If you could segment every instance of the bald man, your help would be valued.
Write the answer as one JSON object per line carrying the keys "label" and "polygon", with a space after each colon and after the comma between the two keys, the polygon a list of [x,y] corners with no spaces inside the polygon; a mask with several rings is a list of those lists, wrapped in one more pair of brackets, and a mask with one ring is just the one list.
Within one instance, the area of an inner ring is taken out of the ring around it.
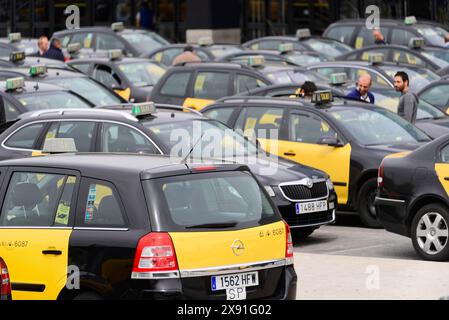
{"label": "bald man", "polygon": [[354,89],[346,95],[346,98],[352,100],[373,104],[375,103],[375,99],[374,95],[370,92],[369,91],[372,85],[372,79],[370,75],[368,74],[364,74],[359,77],[356,88]]}

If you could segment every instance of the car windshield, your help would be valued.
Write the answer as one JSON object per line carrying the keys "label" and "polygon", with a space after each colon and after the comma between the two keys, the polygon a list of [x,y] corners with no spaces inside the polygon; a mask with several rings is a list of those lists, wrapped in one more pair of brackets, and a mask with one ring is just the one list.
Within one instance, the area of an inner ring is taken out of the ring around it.
{"label": "car windshield", "polygon": [[129,42],[135,47],[136,47],[139,52],[148,52],[169,44],[165,39],[158,35],[154,33],[126,33],[121,36]]}
{"label": "car windshield", "polygon": [[342,43],[335,41],[324,40],[315,38],[311,38],[303,41],[310,46],[314,50],[332,57],[336,57],[343,54],[347,53],[353,50],[352,48]]}
{"label": "car windshield", "polygon": [[150,62],[137,62],[135,63],[130,63],[120,64],[119,68],[125,75],[131,83],[138,87],[142,87],[149,86],[156,84],[159,80],[166,72],[166,68],[158,64]]}
{"label": "car windshield", "polygon": [[26,41],[23,41],[16,45],[17,49],[20,51],[26,52],[25,53],[26,55],[30,55],[37,54],[38,52],[37,40],[30,40]]}
{"label": "car windshield", "polygon": [[430,45],[439,46],[443,47],[445,45],[445,41],[444,39],[441,35],[435,28],[436,27],[425,25],[417,25],[416,27],[418,31],[425,39],[427,44]]}
{"label": "car windshield", "polygon": [[[421,53],[427,57],[433,60],[435,58],[436,58],[445,62],[449,65],[449,50],[445,49],[441,50],[441,49],[426,47]],[[436,61],[434,62],[438,63],[440,62]]]}
{"label": "car windshield", "polygon": [[382,108],[370,109],[356,108],[352,109],[331,110],[330,114],[348,130],[357,141],[362,144],[367,146],[396,144],[405,143],[412,143],[430,141],[430,138],[413,125],[396,114]]}
{"label": "car windshield", "polygon": [[427,69],[423,68],[408,68],[400,67],[398,70],[398,66],[380,66],[381,69],[393,80],[395,75],[400,69],[408,74],[410,81],[410,88],[413,92],[417,92],[433,81],[441,79],[439,75]]}
{"label": "car windshield", "polygon": [[121,104],[122,102],[118,97],[108,90],[91,79],[84,77],[73,77],[71,78],[57,78],[48,80],[47,82],[56,85],[69,89],[88,100],[96,106],[107,106]]}
{"label": "car windshield", "polygon": [[210,47],[210,51],[213,55],[214,57],[219,58],[220,58],[226,55],[230,55],[236,53],[241,52],[244,50],[243,49],[237,46],[227,45],[228,46],[224,46],[216,45],[218,46],[214,46]]}
{"label": "car windshield", "polygon": [[288,84],[295,83],[302,84],[306,81],[319,82],[324,83],[329,82],[327,78],[313,71],[305,70],[298,71],[292,70],[282,70],[284,71],[279,71],[266,74],[268,78],[273,81],[274,84]]}
{"label": "car windshield", "polygon": [[421,54],[432,61],[433,62],[438,65],[439,68],[444,68],[449,66],[449,62],[435,55],[431,52],[421,51]]}
{"label": "car windshield", "polygon": [[44,110],[49,109],[55,109],[78,108],[90,108],[91,106],[78,97],[73,94],[69,92],[62,91],[60,92],[41,92],[38,94],[30,94],[18,96],[17,98],[23,106],[25,106],[28,111]]}
{"label": "car windshield", "polygon": [[[188,229],[223,229],[246,225],[250,226],[263,224],[275,217],[275,212],[263,190],[249,172],[233,171],[229,172],[219,172],[196,174],[158,179],[153,182],[156,186],[157,193],[161,195],[167,208],[167,212],[174,225]],[[145,180],[144,184],[153,183]],[[149,194],[150,198],[154,196]],[[149,188],[145,189],[154,190]]]}
{"label": "car windshield", "polygon": [[257,146],[250,142],[241,135],[217,121],[211,120],[189,120],[160,124],[144,123],[144,126],[148,128],[168,150],[175,153],[174,156],[186,157],[188,152],[193,149],[192,155],[196,158],[209,158],[222,159],[232,157],[240,157],[258,154]]}
{"label": "car windshield", "polygon": [[317,63],[326,61],[326,59],[319,57],[321,56],[305,54],[297,53],[293,53],[295,54],[288,55],[287,59],[297,65],[302,66],[306,66]]}

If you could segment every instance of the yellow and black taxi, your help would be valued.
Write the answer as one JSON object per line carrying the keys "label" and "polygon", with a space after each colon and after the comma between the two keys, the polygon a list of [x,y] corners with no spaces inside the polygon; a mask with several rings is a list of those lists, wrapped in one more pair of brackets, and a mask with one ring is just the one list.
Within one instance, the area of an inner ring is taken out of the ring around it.
{"label": "yellow and black taxi", "polygon": [[180,105],[194,109],[198,111],[217,100],[224,97],[240,93],[245,92],[272,84],[272,81],[262,74],[247,66],[235,63],[213,62],[202,62],[200,63],[189,63],[169,68],[165,74],[155,86],[151,93],[151,101],[158,103]]}
{"label": "yellow and black taxi", "polygon": [[11,78],[23,77],[27,81],[31,81],[59,86],[72,91],[89,101],[92,105],[99,106],[106,106],[122,104],[128,102],[120,96],[97,81],[80,72],[57,68],[49,68],[45,65],[36,65],[31,67],[0,69],[0,81],[5,81]]}
{"label": "yellow and black taxi", "polygon": [[140,58],[125,58],[120,50],[109,50],[108,57],[102,58],[95,58],[77,59],[69,61],[68,65],[75,69],[88,75],[119,95],[125,100],[135,102],[144,102],[148,101],[154,86],[166,72],[166,67],[158,62]]}
{"label": "yellow and black taxi", "polygon": [[416,253],[423,259],[433,261],[449,261],[449,255],[449,136],[445,135],[427,144],[412,152],[407,152],[390,155],[384,159],[379,169],[378,190],[376,201],[376,206],[379,220],[388,231],[411,238]]}
{"label": "yellow and black taxi", "polygon": [[0,57],[9,57],[11,53],[19,51],[23,51],[27,56],[32,55],[36,55],[38,52],[38,39],[26,38],[22,37],[21,33],[10,33],[7,38],[0,38]]}
{"label": "yellow and black taxi", "polygon": [[[293,247],[289,227],[283,220],[264,188],[245,165],[208,162],[187,163],[182,160],[163,156],[108,154],[66,154],[7,161],[1,164],[0,258],[7,269],[11,286],[3,291],[14,300],[189,299],[234,300],[257,299],[295,299],[297,278],[293,264]],[[60,143],[56,139],[48,143],[47,152],[69,151],[74,145],[73,140],[65,139]]]}
{"label": "yellow and black taxi", "polygon": [[352,51],[351,47],[335,39],[331,38],[312,36],[309,29],[298,29],[295,36],[271,36],[258,38],[247,42],[242,45],[245,48],[252,50],[272,50],[277,51],[281,45],[289,44],[293,45],[295,51],[314,51],[324,55],[331,59],[335,57]]}
{"label": "yellow and black taxi", "polygon": [[82,48],[90,50],[94,52],[101,51],[105,51],[117,49],[122,51],[125,56],[139,57],[144,55],[155,49],[169,44],[169,42],[157,34],[148,30],[138,29],[131,29],[125,28],[124,24],[120,22],[115,22],[109,27],[85,27],[78,29],[58,31],[53,34],[52,39],[56,38],[60,39],[63,49],[67,49],[70,44],[81,44]]}
{"label": "yellow and black taxi", "polygon": [[61,61],[50,59],[40,57],[26,56],[25,51],[14,51],[7,57],[0,58],[0,68],[9,68],[26,67],[30,67],[34,65],[43,64],[47,65],[49,67],[53,67],[60,68],[69,69],[68,65]]}
{"label": "yellow and black taxi", "polygon": [[[157,105],[157,110],[152,103],[146,103],[105,109],[73,110],[47,110],[29,113],[21,116],[21,120],[14,124],[0,136],[0,160],[15,158],[29,157],[40,153],[48,139],[61,138],[69,138],[74,140],[77,151],[84,152],[120,152],[165,155],[175,155],[182,158],[209,159],[238,162],[248,165],[267,191],[284,218],[293,230],[295,238],[301,239],[310,235],[321,226],[335,221],[336,194],[328,175],[318,170],[272,156],[268,156],[254,144],[216,120],[212,120],[197,112],[186,112],[186,108],[164,105]],[[217,139],[210,141],[211,136]]]}
{"label": "yellow and black taxi", "polygon": [[319,169],[329,174],[335,187],[340,209],[357,209],[364,224],[370,227],[379,227],[374,206],[374,201],[377,184],[377,170],[383,158],[389,154],[417,148],[424,142],[430,141],[429,137],[421,131],[395,114],[383,108],[353,101],[330,102],[332,98],[331,91],[318,91],[314,93],[313,103],[288,99],[256,97],[232,97],[224,99],[202,110],[206,116],[219,120],[231,127],[242,132],[250,138],[256,137],[265,150],[292,161]]}

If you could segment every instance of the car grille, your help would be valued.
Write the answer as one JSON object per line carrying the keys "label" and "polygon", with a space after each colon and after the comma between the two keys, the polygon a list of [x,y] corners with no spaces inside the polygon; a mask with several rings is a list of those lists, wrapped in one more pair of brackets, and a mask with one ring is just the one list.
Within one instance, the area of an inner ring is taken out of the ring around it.
{"label": "car grille", "polygon": [[282,216],[285,221],[291,226],[299,226],[318,225],[328,223],[333,221],[333,210],[328,210],[330,211],[312,213],[297,215],[294,205],[292,206],[287,206],[279,208]]}
{"label": "car grille", "polygon": [[313,187],[309,188],[303,185],[285,185],[280,187],[282,191],[286,198],[296,201],[308,200],[315,199],[323,198],[328,196],[328,189],[325,181],[321,182],[314,183]]}

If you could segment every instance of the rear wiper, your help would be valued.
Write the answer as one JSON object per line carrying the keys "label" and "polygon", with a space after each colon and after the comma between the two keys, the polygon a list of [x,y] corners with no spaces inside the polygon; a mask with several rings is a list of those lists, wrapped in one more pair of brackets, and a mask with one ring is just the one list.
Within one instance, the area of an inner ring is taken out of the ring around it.
{"label": "rear wiper", "polygon": [[230,228],[234,227],[239,223],[235,221],[230,221],[228,222],[210,223],[197,225],[189,226],[186,227],[186,229],[213,229]]}

